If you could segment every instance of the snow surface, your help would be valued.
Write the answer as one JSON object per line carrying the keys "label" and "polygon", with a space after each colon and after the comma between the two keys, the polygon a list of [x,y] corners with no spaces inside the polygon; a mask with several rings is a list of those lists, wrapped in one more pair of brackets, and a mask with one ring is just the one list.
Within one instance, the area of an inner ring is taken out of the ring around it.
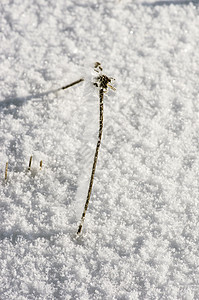
{"label": "snow surface", "polygon": [[[0,218],[1,222],[0,231],[0,300],[51,299],[115,299],[119,300],[130,299],[199,299],[199,112],[199,8],[198,1],[167,0],[163,1],[97,0],[1,0],[0,7],[0,79]],[[54,93],[49,92],[91,73],[90,62],[101,61],[105,74],[115,78],[116,92],[109,91],[104,100],[104,129],[92,195],[81,236],[77,240],[75,236],[79,222],[76,212],[81,211],[86,199],[82,196],[82,203],[77,199],[84,188],[82,170],[90,176],[90,168],[84,168],[93,158],[96,139],[93,120],[98,121],[98,115],[92,111],[91,102],[97,100],[94,89],[88,86],[89,82],[79,84],[67,90]],[[29,159],[33,154],[33,165],[31,171],[27,171]],[[5,165],[9,161],[7,183],[4,179]],[[43,160],[43,169],[39,170],[39,161]],[[91,126],[91,135],[85,133]]]}

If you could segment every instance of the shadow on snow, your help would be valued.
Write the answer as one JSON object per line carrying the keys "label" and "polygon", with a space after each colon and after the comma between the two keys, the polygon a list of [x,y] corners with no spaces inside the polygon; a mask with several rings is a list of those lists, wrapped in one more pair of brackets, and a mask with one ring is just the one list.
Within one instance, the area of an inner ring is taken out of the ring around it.
{"label": "shadow on snow", "polygon": [[8,97],[4,99],[4,100],[0,102],[0,108],[7,107],[12,106],[10,105],[20,106],[24,105],[24,104],[33,99],[41,98],[42,97],[50,94],[53,93],[57,92],[57,90],[51,90],[46,92],[30,95],[29,95],[22,97]]}
{"label": "shadow on snow", "polygon": [[142,5],[146,6],[150,6],[155,7],[155,6],[174,5],[189,5],[190,3],[195,4],[193,5],[199,4],[199,1],[197,0],[179,0],[181,1],[167,0],[169,1],[163,0],[165,1],[156,1],[152,3],[147,2],[143,2]]}

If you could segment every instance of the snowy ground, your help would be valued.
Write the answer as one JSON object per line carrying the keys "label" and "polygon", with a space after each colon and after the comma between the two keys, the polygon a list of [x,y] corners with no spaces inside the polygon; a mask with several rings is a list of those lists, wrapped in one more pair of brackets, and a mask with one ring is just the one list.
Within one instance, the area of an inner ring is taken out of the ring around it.
{"label": "snowy ground", "polygon": [[[51,299],[109,299],[125,300],[160,299],[199,299],[199,141],[199,6],[196,1],[147,1],[113,0],[109,1],[95,0],[1,0],[0,7],[0,79],[0,224],[0,300]],[[82,83],[67,90],[54,93],[46,93],[91,73],[90,62],[101,61],[105,73],[115,78],[116,92],[108,91],[104,103],[104,130],[92,195],[82,234],[77,240],[75,236],[79,222],[78,214],[86,199],[82,196],[82,204],[77,201],[77,193],[82,191],[82,171],[93,158],[92,146],[96,143],[93,120],[98,121],[98,115],[92,113],[92,99],[97,104],[94,88],[88,88],[88,83]],[[9,162],[7,183],[4,179],[5,163]],[[32,171],[26,171],[31,154],[33,158]],[[88,140],[89,125],[92,130],[90,147],[87,152]],[[39,170],[39,161],[43,159],[43,169]]]}

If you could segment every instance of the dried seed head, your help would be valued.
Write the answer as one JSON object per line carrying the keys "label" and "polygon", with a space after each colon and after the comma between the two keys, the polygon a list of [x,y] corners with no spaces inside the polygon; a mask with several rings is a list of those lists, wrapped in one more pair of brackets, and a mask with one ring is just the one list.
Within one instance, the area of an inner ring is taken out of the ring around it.
{"label": "dried seed head", "polygon": [[103,89],[103,91],[107,91],[108,87],[109,87],[114,90],[116,89],[110,85],[110,84],[113,79],[114,78],[109,77],[105,75],[101,75],[95,78],[95,82],[93,83],[95,86],[101,88],[99,89]]}
{"label": "dried seed head", "polygon": [[113,79],[112,77],[109,77],[103,74],[102,73],[103,68],[101,67],[101,63],[97,62],[95,62],[94,67],[94,72],[95,70],[98,74],[99,72],[99,76],[95,77],[94,80],[93,85],[100,88],[101,89],[103,89],[103,91],[107,91],[108,87],[109,87],[114,90],[116,89],[110,85],[110,84]]}

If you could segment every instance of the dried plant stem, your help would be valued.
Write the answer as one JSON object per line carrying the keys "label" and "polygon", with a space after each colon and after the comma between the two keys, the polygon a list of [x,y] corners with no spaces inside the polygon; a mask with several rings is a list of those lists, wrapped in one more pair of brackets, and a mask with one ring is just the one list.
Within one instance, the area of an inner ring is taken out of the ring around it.
{"label": "dried plant stem", "polygon": [[80,79],[69,84],[58,89],[57,91],[66,89],[73,86],[74,85],[75,85],[85,80],[83,79],[85,78],[80,78]]}
{"label": "dried plant stem", "polygon": [[79,227],[78,228],[77,234],[78,236],[81,232],[83,225],[85,217],[89,202],[92,190],[92,189],[94,178],[96,167],[98,156],[100,146],[101,142],[103,126],[103,104],[104,92],[103,88],[100,88],[99,92],[100,106],[100,110],[99,127],[99,131],[97,144],[95,154],[94,159],[91,176],[89,186],[86,202],[84,207],[84,211],[83,211]]}
{"label": "dried plant stem", "polygon": [[32,156],[30,156],[29,165],[28,170],[32,169],[31,168],[32,160]]}
{"label": "dried plant stem", "polygon": [[7,180],[7,176],[8,168],[8,162],[6,162],[5,173],[5,180]]}

